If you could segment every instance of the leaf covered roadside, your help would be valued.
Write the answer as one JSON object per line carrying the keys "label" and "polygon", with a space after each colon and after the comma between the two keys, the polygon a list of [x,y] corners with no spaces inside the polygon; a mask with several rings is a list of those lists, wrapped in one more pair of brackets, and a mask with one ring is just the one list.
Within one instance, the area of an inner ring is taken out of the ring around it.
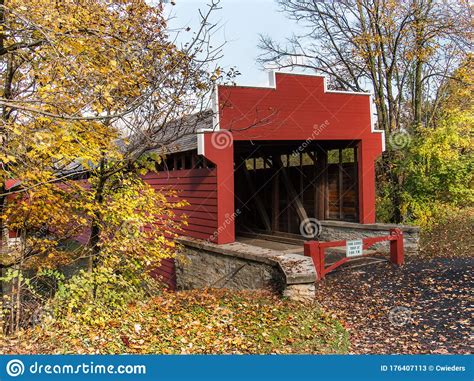
{"label": "leaf covered roadside", "polygon": [[101,311],[97,310],[97,324],[86,325],[82,323],[80,317],[72,315],[60,320],[50,320],[0,344],[2,353],[99,353],[103,354],[124,353],[144,354],[148,353],[167,354],[178,353],[201,354],[212,353],[216,354],[231,353],[251,354],[280,353],[346,353],[349,345],[347,333],[339,322],[313,304],[302,304],[282,299],[265,292],[250,292],[217,290],[172,292],[165,292],[159,296],[134,302],[126,309],[104,323],[100,318]]}
{"label": "leaf covered roadside", "polygon": [[458,213],[436,223],[429,229],[422,231],[420,238],[420,249],[419,258],[427,259],[431,259],[439,257],[448,258],[472,258],[472,233],[474,230],[474,207],[466,208]]}
{"label": "leaf covered roadside", "polygon": [[474,263],[473,258],[438,258],[431,261],[410,261],[400,268],[386,264],[373,264],[358,270],[341,270],[337,275],[329,276],[319,284],[316,295],[322,306],[337,312],[337,317],[344,321],[350,336],[350,353],[360,354],[472,354],[472,289],[474,285],[471,274]]}

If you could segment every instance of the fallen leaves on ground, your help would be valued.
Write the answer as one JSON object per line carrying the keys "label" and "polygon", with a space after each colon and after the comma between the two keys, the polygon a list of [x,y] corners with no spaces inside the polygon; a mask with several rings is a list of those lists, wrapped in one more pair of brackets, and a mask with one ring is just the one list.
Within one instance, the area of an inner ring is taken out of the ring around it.
{"label": "fallen leaves on ground", "polygon": [[436,224],[429,230],[422,232],[420,238],[420,256],[426,259],[444,257],[442,258],[472,257],[472,251],[473,247],[472,240],[472,233],[474,230],[474,208],[468,208],[448,218],[444,221]]}
{"label": "fallen leaves on ground", "polygon": [[413,259],[400,268],[389,263],[374,264],[357,270],[348,268],[328,275],[326,279],[318,284],[316,295],[322,306],[335,312],[334,317],[343,320],[349,332],[351,344],[350,351],[354,353],[382,353],[386,354],[425,353],[455,353],[462,354],[472,352],[472,296],[471,291],[473,287],[472,270],[474,262],[472,258],[439,258],[428,261]]}
{"label": "fallen leaves on ground", "polygon": [[76,322],[73,315],[61,321],[53,321],[25,332],[19,337],[2,342],[2,353],[222,353],[343,353],[348,349],[347,333],[338,321],[329,316],[314,304],[302,304],[285,300],[264,292],[242,292],[218,290],[203,291],[195,290],[172,293],[165,293],[161,296],[137,302],[129,306],[128,311],[103,325],[89,326]]}

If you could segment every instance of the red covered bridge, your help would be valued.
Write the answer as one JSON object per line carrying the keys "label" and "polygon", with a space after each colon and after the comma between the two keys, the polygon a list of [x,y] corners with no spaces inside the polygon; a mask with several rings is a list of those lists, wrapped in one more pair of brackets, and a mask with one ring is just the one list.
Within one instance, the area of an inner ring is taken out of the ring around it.
{"label": "red covered bridge", "polygon": [[[372,116],[370,94],[327,90],[325,77],[311,75],[280,73],[272,73],[269,87],[218,86],[215,92],[213,112],[201,114],[194,130],[173,144],[160,171],[146,176],[146,181],[158,190],[170,188],[178,191],[180,196],[191,204],[178,212],[188,215],[189,225],[184,228],[187,236],[220,244],[233,243],[239,234],[258,234],[307,237],[305,223],[313,221],[346,221],[370,224],[375,222],[375,160],[383,152],[384,138],[382,131],[375,131]],[[164,264],[159,272],[172,282],[174,264],[170,261]]]}

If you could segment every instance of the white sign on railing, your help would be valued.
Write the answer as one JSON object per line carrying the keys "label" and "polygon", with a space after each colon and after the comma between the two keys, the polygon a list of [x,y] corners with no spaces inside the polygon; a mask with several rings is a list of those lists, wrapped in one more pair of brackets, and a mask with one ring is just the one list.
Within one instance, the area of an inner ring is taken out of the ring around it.
{"label": "white sign on railing", "polygon": [[363,241],[361,240],[353,240],[349,241],[346,241],[346,257],[353,257],[362,256],[363,254]]}

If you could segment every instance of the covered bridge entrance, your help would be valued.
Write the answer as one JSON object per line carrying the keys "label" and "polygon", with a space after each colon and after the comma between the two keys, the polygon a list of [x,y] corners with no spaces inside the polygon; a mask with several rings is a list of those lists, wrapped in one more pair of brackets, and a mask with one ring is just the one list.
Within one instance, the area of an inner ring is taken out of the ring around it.
{"label": "covered bridge entrance", "polygon": [[217,86],[212,110],[189,117],[181,131],[187,132],[168,149],[167,159],[157,173],[150,173],[145,179],[157,189],[174,189],[191,205],[176,212],[189,215],[190,223],[184,230],[187,236],[221,244],[235,242],[236,232],[265,232],[302,235],[302,223],[308,219],[344,221],[368,224],[375,222],[375,161],[383,149],[383,134],[373,127],[370,94],[327,90],[325,78],[320,76],[280,73],[270,73],[270,87]]}
{"label": "covered bridge entrance", "polygon": [[249,230],[301,234],[301,224],[307,219],[350,221],[366,224],[375,222],[375,161],[382,152],[384,139],[381,131],[375,131],[372,118],[370,94],[327,90],[325,78],[320,76],[280,73],[272,73],[269,87],[217,86],[211,127],[197,131],[197,153],[216,165],[217,216],[217,226],[221,228],[216,237],[216,243],[234,242],[236,232]]}
{"label": "covered bridge entrance", "polygon": [[283,233],[304,234],[302,223],[305,219],[338,220],[357,222],[359,218],[358,195],[357,144],[351,141],[332,142],[328,141],[309,142],[301,141],[283,142],[261,141],[257,143],[243,142],[236,142],[234,147],[235,177],[235,206],[240,212],[236,220],[236,232],[257,231],[274,234]]}
{"label": "covered bridge entrance", "polygon": [[[182,199],[186,199],[190,205],[175,212],[188,215],[189,224],[184,227],[184,236],[220,245],[234,243],[239,233],[269,233],[275,235],[297,235],[300,240],[310,238],[302,224],[306,221],[344,221],[372,225],[375,221],[375,160],[382,154],[384,141],[383,132],[374,130],[370,94],[327,90],[325,78],[320,76],[282,73],[271,73],[269,87],[217,86],[214,94],[213,109],[181,120],[185,134],[168,148],[166,160],[157,171],[144,177],[156,189],[174,189]],[[167,272],[172,274],[172,266],[168,266]]]}

